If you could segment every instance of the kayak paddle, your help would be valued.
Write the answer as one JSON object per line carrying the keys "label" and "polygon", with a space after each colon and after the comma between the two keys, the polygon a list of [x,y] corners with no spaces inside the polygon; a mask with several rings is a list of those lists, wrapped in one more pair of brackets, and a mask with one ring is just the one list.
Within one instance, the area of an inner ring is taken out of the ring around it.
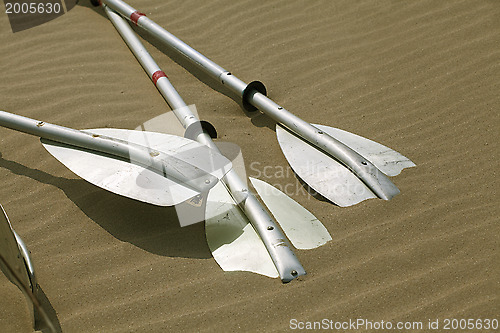
{"label": "kayak paddle", "polygon": [[388,177],[399,174],[402,169],[415,166],[413,162],[399,153],[387,147],[357,135],[331,127],[311,124],[294,115],[267,97],[265,85],[258,81],[246,84],[231,73],[210,60],[164,29],[139,11],[120,0],[91,0],[94,5],[106,5],[168,46],[170,50],[182,56],[198,69],[202,71],[238,96],[240,102],[247,111],[254,111],[258,109],[279,123],[276,129],[279,144],[292,169],[302,179],[314,190],[339,206],[349,206],[370,198],[378,198],[389,200],[400,192]]}

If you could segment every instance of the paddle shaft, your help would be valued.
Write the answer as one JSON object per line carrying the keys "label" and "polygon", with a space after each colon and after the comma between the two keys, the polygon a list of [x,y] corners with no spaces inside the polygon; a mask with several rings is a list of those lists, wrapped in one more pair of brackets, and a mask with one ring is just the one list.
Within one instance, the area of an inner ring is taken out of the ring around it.
{"label": "paddle shaft", "polygon": [[174,178],[182,184],[195,190],[201,192],[205,192],[217,184],[217,178],[203,171],[196,167],[173,156],[139,145],[120,140],[52,124],[2,111],[0,111],[0,126],[12,129],[43,138],[44,139],[76,147],[90,150],[111,155],[115,157],[131,161],[152,169],[164,176]]}
{"label": "paddle shaft", "polygon": [[[300,275],[304,275],[305,271],[292,250],[286,237],[257,199],[250,192],[246,186],[232,168],[222,180],[239,206],[248,218],[265,245],[274,263],[283,282],[289,282]],[[190,110],[168,79],[147,51],[126,21],[119,15],[104,5],[104,10],[137,59],[171,108],[182,125],[187,128],[199,120]],[[195,139],[220,153],[218,148],[207,133],[201,131]],[[242,193],[246,194],[245,200],[238,200],[237,195]]]}
{"label": "paddle shaft", "polygon": [[229,88],[232,92],[241,97],[241,101],[244,107],[250,111],[258,109],[286,127],[291,131],[305,140],[315,147],[323,151],[343,164],[359,177],[378,197],[388,200],[400,192],[396,186],[379,170],[369,161],[350,148],[339,141],[296,116],[266,97],[266,90],[262,83],[254,81],[248,85],[167,31],[131,6],[120,0],[99,0],[105,4],[164,43],[175,52],[182,55],[198,68],[223,85]]}

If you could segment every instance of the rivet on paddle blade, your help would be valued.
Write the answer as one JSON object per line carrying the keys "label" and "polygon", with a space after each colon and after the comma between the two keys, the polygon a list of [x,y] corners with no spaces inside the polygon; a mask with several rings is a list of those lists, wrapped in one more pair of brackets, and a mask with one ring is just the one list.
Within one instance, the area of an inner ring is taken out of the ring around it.
{"label": "rivet on paddle blade", "polygon": [[298,274],[296,270],[292,270],[291,272],[292,276],[297,276]]}
{"label": "rivet on paddle blade", "polygon": [[206,179],[205,182],[205,184],[210,184],[210,180],[208,179]]}
{"label": "rivet on paddle blade", "polygon": [[269,226],[268,225],[267,230],[274,230],[274,227],[273,226]]}

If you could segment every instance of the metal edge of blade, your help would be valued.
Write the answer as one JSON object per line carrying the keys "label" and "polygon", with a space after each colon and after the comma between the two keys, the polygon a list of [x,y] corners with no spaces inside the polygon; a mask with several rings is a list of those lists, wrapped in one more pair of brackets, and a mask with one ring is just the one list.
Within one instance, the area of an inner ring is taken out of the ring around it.
{"label": "metal edge of blade", "polygon": [[[11,282],[18,287],[31,305],[29,309],[33,327],[37,327],[37,310],[33,302],[32,297],[37,297],[38,286],[36,280],[33,263],[29,255],[29,252],[24,242],[21,238],[14,230],[11,225],[3,206],[0,203],[0,240],[2,241],[0,245],[0,250],[3,258],[8,267],[4,267],[4,263],[0,262],[0,268]],[[33,295],[25,294],[29,291]],[[10,270],[15,276],[11,275]]]}

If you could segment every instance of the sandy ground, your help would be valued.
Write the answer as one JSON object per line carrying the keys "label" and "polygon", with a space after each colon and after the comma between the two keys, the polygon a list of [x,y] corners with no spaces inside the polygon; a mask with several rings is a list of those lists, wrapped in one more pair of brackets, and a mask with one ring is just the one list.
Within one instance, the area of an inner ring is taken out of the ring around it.
{"label": "sandy ground", "polygon": [[[146,45],[186,101],[196,105],[201,116],[215,125],[222,140],[241,146],[248,174],[280,186],[290,185],[298,190],[291,195],[320,219],[331,233],[334,240],[320,248],[296,253],[309,274],[289,283],[246,272],[223,272],[214,261],[205,240],[203,223],[181,229],[172,209],[152,206],[109,193],[80,179],[45,151],[37,138],[0,127],[0,199],[14,227],[30,248],[49,314],[62,332],[269,331],[290,331],[290,320],[306,321],[331,320],[412,321],[425,323],[448,318],[499,318],[498,219],[498,167],[500,64],[500,4],[496,1],[229,1],[133,1],[129,3],[244,81],[261,80],[266,84],[271,98],[305,120],[336,127],[359,134],[398,150],[418,164],[392,179],[402,192],[391,201],[370,200],[346,209],[305,195],[286,162],[275,139],[274,122],[262,115],[249,119],[235,102],[201,82],[165,55],[159,42]],[[61,17],[37,27],[13,34],[6,15],[0,15],[0,109],[73,128],[111,127],[133,129],[169,109],[101,10],[82,0],[79,5]],[[0,332],[32,332],[26,302],[19,290],[2,275],[0,279]]]}

